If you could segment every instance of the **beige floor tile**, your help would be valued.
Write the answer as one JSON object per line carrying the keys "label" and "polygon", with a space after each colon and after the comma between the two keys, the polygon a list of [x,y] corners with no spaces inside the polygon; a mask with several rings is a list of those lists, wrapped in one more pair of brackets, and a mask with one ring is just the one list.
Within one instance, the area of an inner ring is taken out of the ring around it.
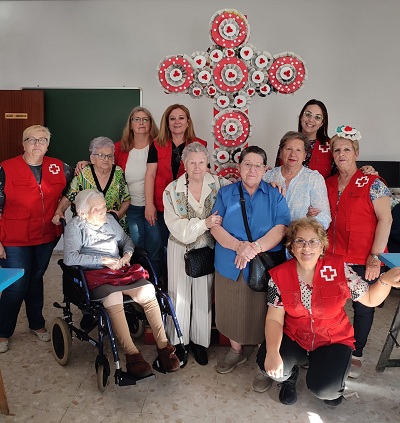
{"label": "beige floor tile", "polygon": [[[348,380],[346,393],[355,393],[335,409],[327,406],[309,393],[305,384],[305,370],[301,370],[298,386],[298,402],[291,406],[283,406],[278,399],[279,389],[275,382],[270,390],[262,394],[252,391],[251,386],[256,369],[255,358],[256,351],[249,349],[249,360],[229,374],[221,375],[214,370],[217,363],[227,352],[227,347],[213,346],[209,348],[209,365],[199,367],[190,353],[187,367],[170,375],[156,374],[156,378],[131,387],[118,387],[111,376],[106,391],[101,394],[97,388],[94,364],[97,351],[92,345],[73,339],[70,365],[62,367],[53,359],[51,343],[43,343],[29,332],[23,309],[20,314],[15,334],[11,339],[9,352],[0,355],[0,363],[12,416],[0,416],[0,422],[66,423],[75,422],[95,423],[106,422],[180,423],[303,422],[311,423],[362,422],[400,422],[400,368],[388,368],[382,373],[376,373],[375,367],[396,307],[400,299],[400,291],[392,292],[384,307],[376,310],[375,321],[365,353],[365,360],[361,377],[357,380]],[[61,272],[57,264],[58,256],[54,256],[45,277],[45,316],[49,328],[53,318],[62,316],[60,311],[52,306],[54,301],[62,302]],[[155,345],[145,345],[140,339],[137,344],[148,361],[152,362],[156,356]],[[108,359],[112,359],[108,343],[106,348]],[[393,351],[393,357],[400,357],[400,350]],[[75,311],[75,320],[80,321],[80,313]],[[124,358],[121,353],[121,364],[125,366]],[[111,362],[111,373],[114,374],[114,366]]]}

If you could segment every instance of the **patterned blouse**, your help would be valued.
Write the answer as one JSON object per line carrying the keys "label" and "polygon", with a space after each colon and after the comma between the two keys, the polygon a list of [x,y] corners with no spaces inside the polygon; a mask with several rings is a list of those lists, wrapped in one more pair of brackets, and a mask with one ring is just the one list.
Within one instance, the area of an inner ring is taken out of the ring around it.
{"label": "patterned blouse", "polygon": [[[118,211],[120,208],[122,203],[130,199],[129,189],[125,179],[123,170],[119,166],[113,165],[108,182],[104,189],[101,189],[99,182],[97,178],[92,164],[88,164],[79,175],[75,176],[71,182],[65,195],[72,203],[74,203],[76,196],[80,191],[87,189],[96,189],[103,193],[106,202],[107,210],[113,210]],[[119,221],[120,225],[129,236],[128,225],[126,219],[126,214]],[[75,205],[71,204],[71,209],[75,217],[76,214]]]}
{"label": "patterned blouse", "polygon": [[[357,302],[369,289],[369,284],[365,281],[345,263],[344,268],[348,286],[350,291],[352,300]],[[277,308],[284,308],[281,297],[281,294],[279,289],[272,279],[270,279],[268,293],[268,305]],[[301,300],[303,305],[307,310],[311,311],[312,286],[309,285],[299,277],[299,281],[301,292]]]}

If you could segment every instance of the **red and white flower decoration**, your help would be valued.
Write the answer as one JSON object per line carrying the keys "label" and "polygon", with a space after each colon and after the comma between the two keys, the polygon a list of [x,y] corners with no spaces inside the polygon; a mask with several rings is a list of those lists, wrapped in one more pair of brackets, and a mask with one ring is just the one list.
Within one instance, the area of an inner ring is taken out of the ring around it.
{"label": "red and white flower decoration", "polygon": [[361,134],[356,128],[346,125],[341,125],[343,126],[338,126],[336,129],[336,133],[339,137],[348,139],[352,141],[356,140],[358,141],[362,138]]}

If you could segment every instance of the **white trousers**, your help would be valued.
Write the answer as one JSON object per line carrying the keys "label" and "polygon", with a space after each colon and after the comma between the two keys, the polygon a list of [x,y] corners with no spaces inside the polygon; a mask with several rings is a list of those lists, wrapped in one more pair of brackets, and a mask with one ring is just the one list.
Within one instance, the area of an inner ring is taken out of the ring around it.
{"label": "white trousers", "polygon": [[[181,328],[185,345],[189,344],[189,340],[206,348],[210,345],[212,316],[212,302],[214,274],[209,275],[193,279],[185,274],[184,256],[186,248],[170,240],[168,242],[167,262],[168,270],[168,293],[172,300],[178,321]],[[172,319],[169,317],[167,323],[167,334],[171,343],[175,345],[179,342]]]}

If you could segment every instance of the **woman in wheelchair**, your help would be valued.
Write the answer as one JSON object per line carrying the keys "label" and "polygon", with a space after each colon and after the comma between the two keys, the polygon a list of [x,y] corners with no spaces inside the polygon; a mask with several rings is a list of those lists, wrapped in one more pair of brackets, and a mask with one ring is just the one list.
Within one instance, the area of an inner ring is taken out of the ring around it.
{"label": "woman in wheelchair", "polygon": [[[103,305],[109,314],[114,332],[120,342],[126,356],[127,370],[131,375],[137,378],[142,378],[152,374],[152,367],[143,357],[134,344],[131,337],[123,306],[123,294],[131,297],[134,301],[142,306],[156,340],[159,360],[165,372],[177,371],[180,367],[179,360],[175,354],[175,347],[168,342],[162,320],[160,309],[155,294],[154,286],[143,277],[148,277],[148,273],[139,265],[130,265],[130,261],[134,248],[134,244],[115,219],[107,213],[106,203],[103,194],[95,189],[80,191],[76,197],[75,203],[78,215],[71,220],[65,228],[64,241],[64,263],[69,266],[78,265],[88,269],[85,274],[93,299],[103,299]],[[122,250],[122,257],[118,254]]]}

